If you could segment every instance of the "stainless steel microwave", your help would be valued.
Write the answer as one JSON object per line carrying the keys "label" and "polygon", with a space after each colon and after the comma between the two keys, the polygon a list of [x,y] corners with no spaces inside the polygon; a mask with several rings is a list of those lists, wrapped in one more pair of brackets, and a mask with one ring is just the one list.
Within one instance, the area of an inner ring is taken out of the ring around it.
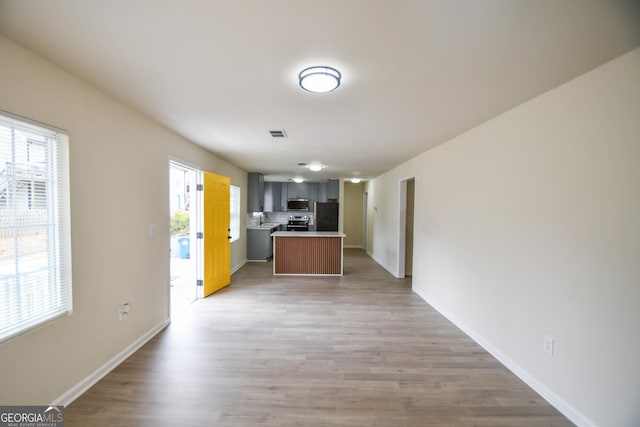
{"label": "stainless steel microwave", "polygon": [[308,211],[309,209],[309,201],[308,199],[298,198],[289,198],[287,202],[287,210],[290,211]]}

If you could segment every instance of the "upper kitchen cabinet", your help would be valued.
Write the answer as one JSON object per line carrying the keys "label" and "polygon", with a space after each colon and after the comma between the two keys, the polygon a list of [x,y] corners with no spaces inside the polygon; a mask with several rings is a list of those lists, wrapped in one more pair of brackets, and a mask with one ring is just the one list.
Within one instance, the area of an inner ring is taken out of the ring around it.
{"label": "upper kitchen cabinet", "polygon": [[314,210],[314,203],[319,201],[319,183],[315,182],[309,182],[308,185],[309,210],[312,211]]}
{"label": "upper kitchen cabinet", "polygon": [[286,183],[276,182],[264,182],[264,212],[279,212],[286,211],[286,194],[285,192],[284,202],[283,204],[282,189],[284,185],[286,188]]}
{"label": "upper kitchen cabinet", "polygon": [[262,174],[258,173],[248,173],[248,180],[247,203],[247,212],[264,212],[264,178]]}
{"label": "upper kitchen cabinet", "polygon": [[308,183],[299,183],[291,182],[287,184],[288,190],[288,195],[286,196],[290,199],[295,198],[309,199],[309,194]]}
{"label": "upper kitchen cabinet", "polygon": [[320,182],[319,184],[318,182],[318,199],[317,201],[322,203],[327,202],[328,197],[327,196],[328,183],[324,182]]}
{"label": "upper kitchen cabinet", "polygon": [[337,201],[339,198],[339,180],[332,180],[330,179],[328,184],[327,195],[327,199],[329,200],[333,200]]}
{"label": "upper kitchen cabinet", "polygon": [[287,205],[288,197],[288,185],[286,182],[282,182],[281,185],[281,211],[283,212],[287,212],[288,210],[288,203]]}
{"label": "upper kitchen cabinet", "polygon": [[[314,202],[326,202],[330,199],[338,200],[339,186],[339,180],[333,180],[330,182],[306,182],[302,183],[286,182],[263,182],[263,195],[264,199],[262,206],[264,212],[287,212],[288,208],[287,203],[289,199],[308,199],[309,203],[309,211],[313,211],[314,207]],[[250,178],[249,188],[249,196],[251,199],[251,188],[252,184]],[[330,194],[330,188],[334,187]],[[251,205],[248,210],[251,212]]]}

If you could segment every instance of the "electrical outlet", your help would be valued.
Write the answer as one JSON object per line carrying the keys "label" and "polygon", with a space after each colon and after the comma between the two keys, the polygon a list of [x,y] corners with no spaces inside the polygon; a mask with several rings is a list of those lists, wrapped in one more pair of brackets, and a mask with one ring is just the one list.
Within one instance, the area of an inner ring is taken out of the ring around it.
{"label": "electrical outlet", "polygon": [[118,311],[119,316],[119,320],[124,320],[127,316],[129,312],[130,307],[129,303],[123,303],[119,308],[119,313]]}
{"label": "electrical outlet", "polygon": [[544,335],[544,342],[543,347],[544,351],[550,355],[551,356],[553,356],[554,352],[554,338],[548,335]]}

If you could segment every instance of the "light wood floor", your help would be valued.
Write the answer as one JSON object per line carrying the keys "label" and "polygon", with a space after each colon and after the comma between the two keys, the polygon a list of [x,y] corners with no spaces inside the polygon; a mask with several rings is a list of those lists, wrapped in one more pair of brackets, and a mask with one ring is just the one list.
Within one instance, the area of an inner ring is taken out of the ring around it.
{"label": "light wood floor", "polygon": [[344,278],[314,278],[272,277],[270,263],[249,263],[233,276],[231,286],[206,299],[193,304],[191,310],[174,320],[170,326],[64,410],[66,426],[460,426],[572,426],[570,422],[492,357],[412,292],[410,279],[396,279],[359,250],[346,250]]}

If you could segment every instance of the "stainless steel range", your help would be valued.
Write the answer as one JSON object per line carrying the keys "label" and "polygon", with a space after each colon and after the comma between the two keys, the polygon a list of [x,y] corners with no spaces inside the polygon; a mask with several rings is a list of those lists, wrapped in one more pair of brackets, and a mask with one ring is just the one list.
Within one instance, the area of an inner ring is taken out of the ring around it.
{"label": "stainless steel range", "polygon": [[289,216],[287,227],[287,231],[309,231],[309,217],[306,215],[302,216]]}

